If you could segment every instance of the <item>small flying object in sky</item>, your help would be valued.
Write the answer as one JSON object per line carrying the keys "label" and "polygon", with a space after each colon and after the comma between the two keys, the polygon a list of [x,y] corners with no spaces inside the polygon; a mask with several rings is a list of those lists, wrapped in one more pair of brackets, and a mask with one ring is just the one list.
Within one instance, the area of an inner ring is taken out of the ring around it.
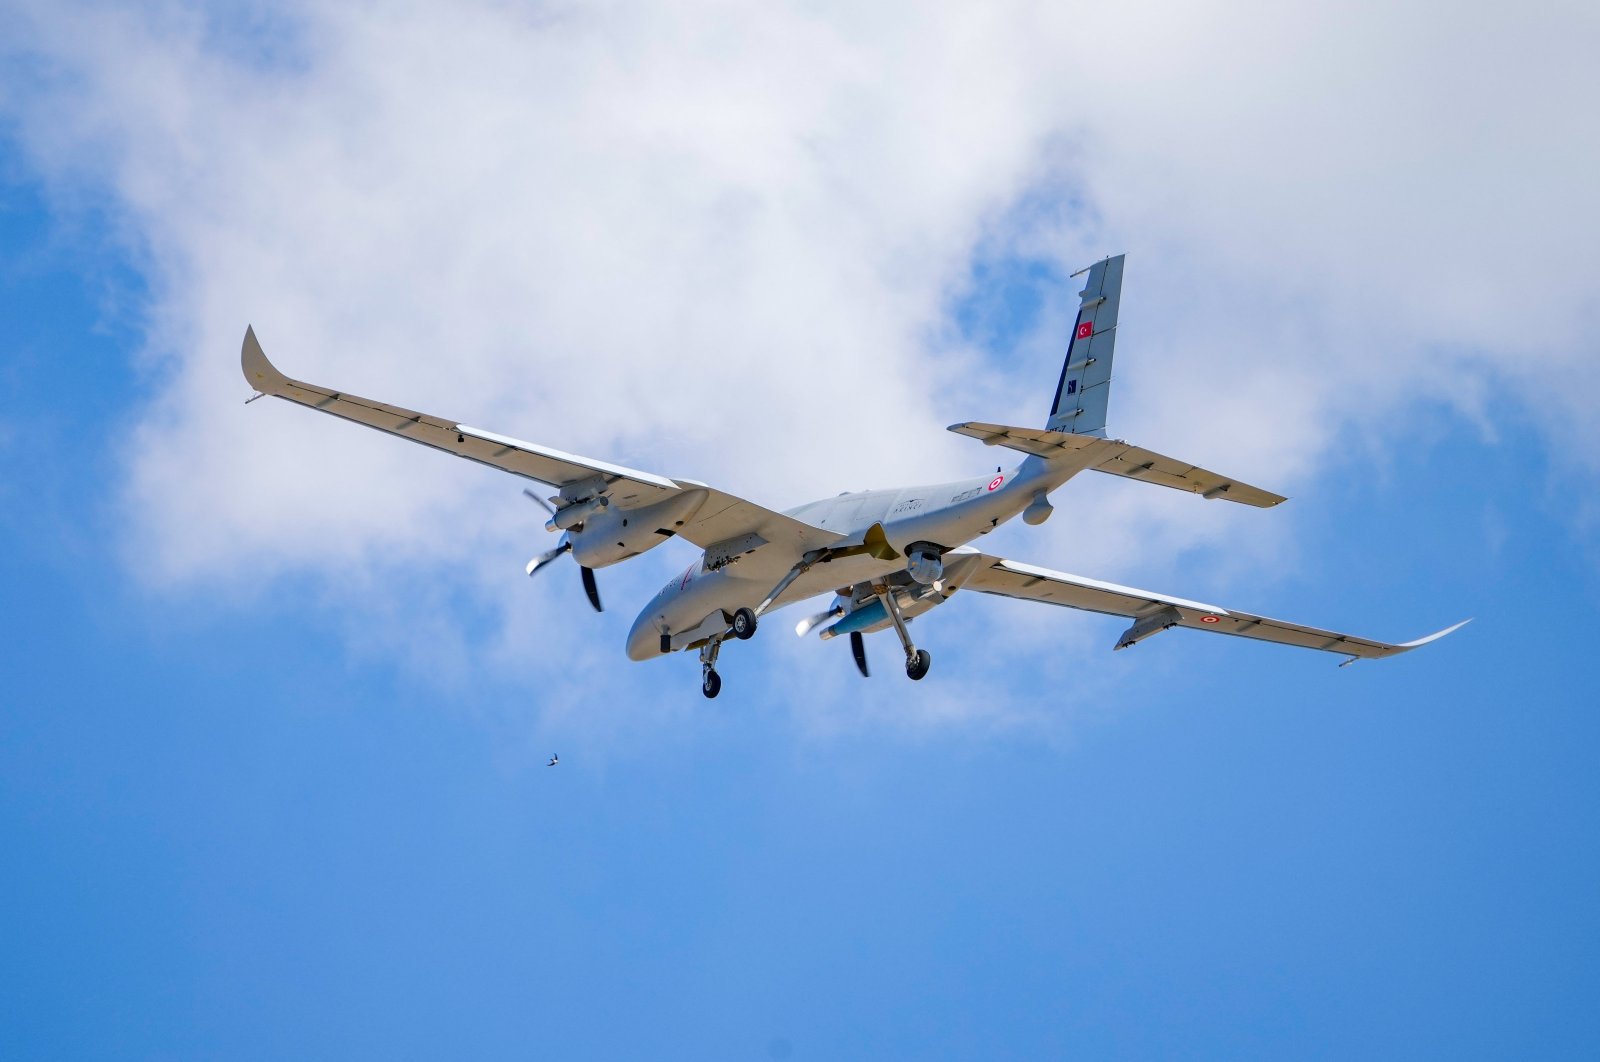
{"label": "small flying object in sky", "polygon": [[912,643],[908,623],[965,590],[1120,616],[1132,621],[1112,648],[1126,649],[1175,626],[1332,652],[1353,661],[1401,654],[1449,634],[1467,621],[1416,641],[1395,644],[1343,634],[987,555],[969,543],[1015,517],[1039,526],[1055,511],[1050,495],[1081,472],[1092,471],[1264,509],[1285,501],[1282,496],[1106,435],[1107,414],[1124,260],[1119,254],[1072,275],[1087,276],[1049,414],[1042,428],[962,421],[948,430],[1022,454],[1019,464],[983,476],[930,486],[846,493],[778,512],[696,480],[669,477],[582,456],[285,377],[266,357],[251,327],[241,348],[244,376],[256,390],[545,484],[547,492],[524,491],[549,514],[545,529],[561,538],[525,566],[529,577],[570,553],[594,610],[603,611],[594,570],[634,558],[673,537],[685,538],[704,552],[660,590],[638,615],[626,640],[627,656],[636,661],[683,651],[698,651],[705,697],[717,697],[722,685],[716,665],[725,642],[750,639],[767,612],[833,591],[829,606],[795,625],[797,636],[816,630],[823,641],[847,634],[859,673],[869,674],[863,635],[892,629],[901,647],[909,679],[928,675],[932,655]]}
{"label": "small flying object in sky", "polygon": [[547,763],[547,767],[552,767],[559,764],[559,757],[557,754],[553,754],[551,758]]}

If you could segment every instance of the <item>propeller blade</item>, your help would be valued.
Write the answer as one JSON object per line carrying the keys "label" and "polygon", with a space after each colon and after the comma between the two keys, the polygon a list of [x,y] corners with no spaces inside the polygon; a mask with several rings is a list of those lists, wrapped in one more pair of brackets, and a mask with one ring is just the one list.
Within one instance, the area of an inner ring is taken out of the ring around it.
{"label": "propeller blade", "polygon": [[866,656],[863,636],[860,631],[850,631],[850,642],[853,656],[857,667],[864,678],[870,677]]}
{"label": "propeller blade", "polygon": [[596,612],[604,612],[593,570],[588,567],[580,567],[584,589],[590,601]]}
{"label": "propeller blade", "polygon": [[564,534],[558,546],[542,554],[536,556],[528,562],[525,569],[530,578],[545,566],[571,550],[571,543],[569,537]]}
{"label": "propeller blade", "polygon": [[842,614],[843,610],[840,606],[836,605],[825,611],[814,615],[799,622],[795,628],[796,635],[803,638],[809,632],[820,624]]}
{"label": "propeller blade", "polygon": [[530,489],[525,488],[522,493],[541,507],[553,518],[555,514],[555,510],[552,507],[546,500]]}

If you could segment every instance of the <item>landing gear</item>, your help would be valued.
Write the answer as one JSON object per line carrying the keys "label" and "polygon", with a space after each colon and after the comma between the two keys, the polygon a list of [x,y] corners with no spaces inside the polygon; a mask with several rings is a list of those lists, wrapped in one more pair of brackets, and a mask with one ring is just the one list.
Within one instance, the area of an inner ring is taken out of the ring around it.
{"label": "landing gear", "polygon": [[757,616],[750,608],[742,607],[735,611],[732,618],[731,629],[734,636],[740,640],[747,640],[755,634],[757,627]]}
{"label": "landing gear", "polygon": [[917,681],[926,676],[931,667],[931,655],[925,650],[918,650],[911,641],[903,618],[902,618],[892,590],[885,584],[876,584],[873,588],[876,595],[883,604],[906,654],[906,674],[911,680]]}
{"label": "landing gear", "polygon": [[721,691],[721,679],[714,667],[720,650],[721,640],[720,636],[708,641],[699,651],[702,665],[702,694],[709,699],[715,698]]}
{"label": "landing gear", "polygon": [[918,649],[908,655],[906,667],[906,673],[909,679],[917,681],[925,677],[931,667],[931,655],[925,650]]}

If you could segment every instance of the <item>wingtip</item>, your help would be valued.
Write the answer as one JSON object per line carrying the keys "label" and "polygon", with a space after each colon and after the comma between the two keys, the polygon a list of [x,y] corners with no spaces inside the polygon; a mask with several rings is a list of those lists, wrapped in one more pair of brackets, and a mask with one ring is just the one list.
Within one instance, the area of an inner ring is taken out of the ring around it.
{"label": "wingtip", "polygon": [[253,330],[253,325],[248,325],[241,348],[241,369],[248,384],[258,392],[269,394],[276,394],[286,378],[267,358]]}
{"label": "wingtip", "polygon": [[1441,639],[1453,633],[1471,622],[1473,618],[1469,617],[1453,625],[1432,634],[1416,640],[1402,644],[1400,648],[1409,650]]}

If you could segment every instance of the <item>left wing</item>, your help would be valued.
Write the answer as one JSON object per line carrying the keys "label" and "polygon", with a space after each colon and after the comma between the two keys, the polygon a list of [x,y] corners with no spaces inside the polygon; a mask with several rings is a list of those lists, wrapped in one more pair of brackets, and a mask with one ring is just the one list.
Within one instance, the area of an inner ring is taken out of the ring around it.
{"label": "left wing", "polygon": [[959,588],[1130,618],[1136,622],[1119,638],[1116,648],[1122,649],[1170,627],[1178,626],[1336,653],[1352,658],[1375,659],[1397,655],[1446,636],[1469,621],[1464,621],[1430,636],[1406,643],[1387,643],[1227,609],[1221,607],[1033,566],[976,552],[952,551],[944,561]]}
{"label": "left wing", "polygon": [[692,480],[677,480],[535,444],[444,419],[288,378],[268,360],[250,327],[243,340],[241,363],[246,380],[258,391],[530,479],[557,487],[568,501],[604,494],[623,511],[649,506],[692,491],[704,496],[675,533],[705,549],[749,536],[758,536],[762,542],[742,542],[742,553],[768,542],[779,542],[803,552],[837,543],[841,536]]}

